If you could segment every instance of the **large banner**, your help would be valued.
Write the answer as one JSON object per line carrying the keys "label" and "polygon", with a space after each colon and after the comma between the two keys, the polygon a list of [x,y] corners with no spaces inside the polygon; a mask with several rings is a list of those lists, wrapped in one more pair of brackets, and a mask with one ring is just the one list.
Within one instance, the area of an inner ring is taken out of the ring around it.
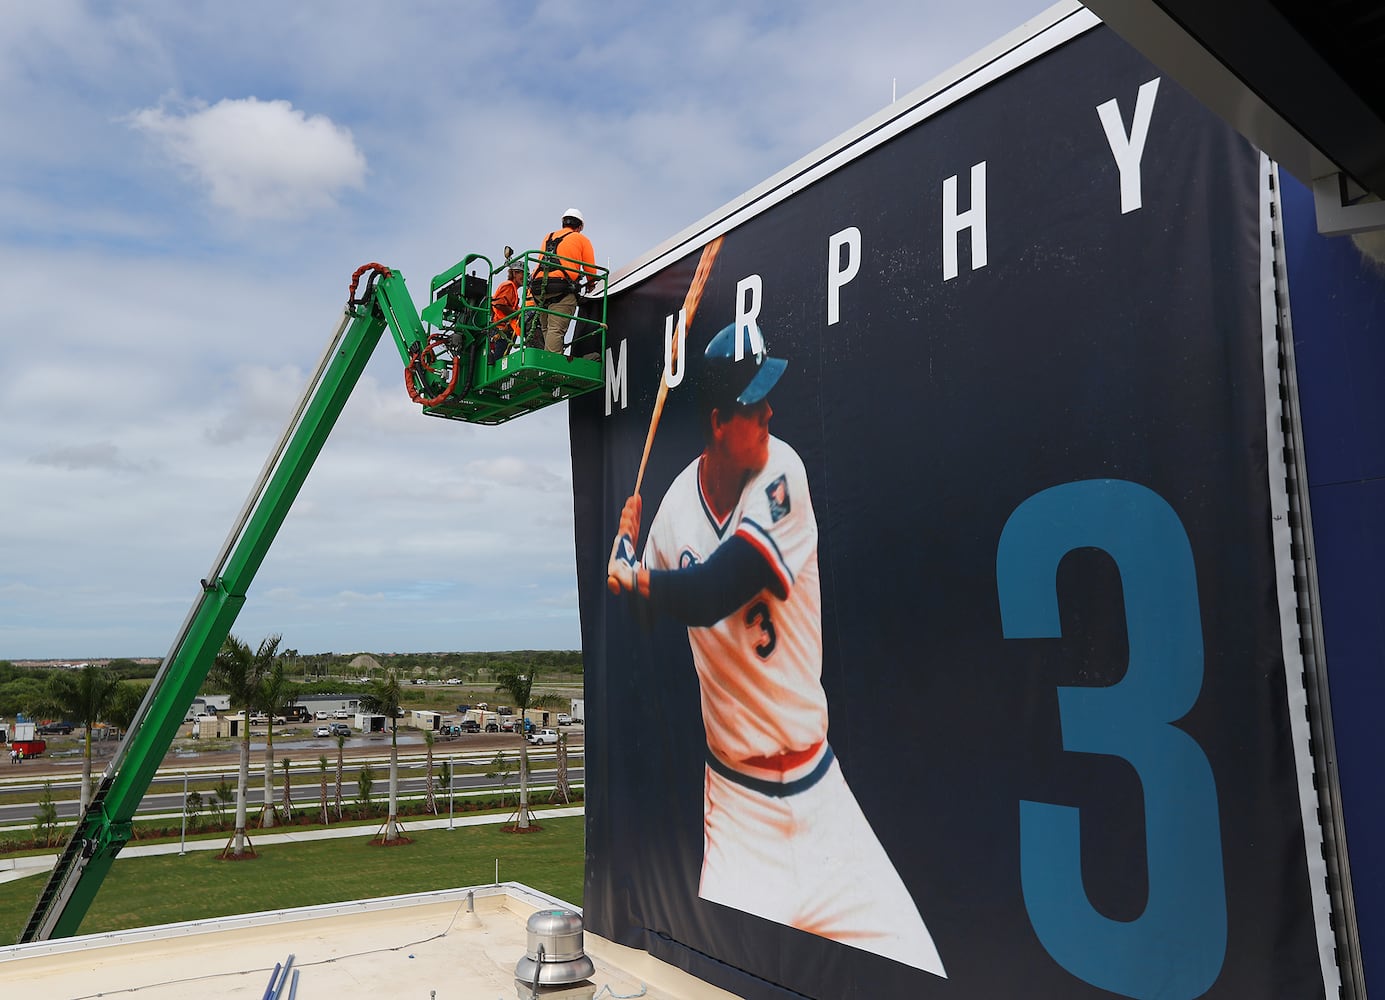
{"label": "large banner", "polygon": [[1281,628],[1283,504],[1275,498],[1262,342],[1262,164],[1258,153],[1105,29],[1092,29],[851,157],[623,289],[611,300],[607,396],[573,401],[571,419],[587,704],[587,927],[746,997],[1323,998],[1334,981],[1303,727],[1300,683]]}

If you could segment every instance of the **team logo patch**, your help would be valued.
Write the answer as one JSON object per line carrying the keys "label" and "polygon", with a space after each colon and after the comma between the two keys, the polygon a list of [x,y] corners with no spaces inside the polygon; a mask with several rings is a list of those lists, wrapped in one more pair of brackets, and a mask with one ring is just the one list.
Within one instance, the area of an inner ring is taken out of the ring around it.
{"label": "team logo patch", "polygon": [[698,564],[700,560],[696,554],[688,549],[684,549],[680,555],[679,560],[679,569],[685,569]]}
{"label": "team logo patch", "polygon": [[768,500],[772,523],[776,523],[790,512],[791,506],[786,477],[782,475],[764,489]]}

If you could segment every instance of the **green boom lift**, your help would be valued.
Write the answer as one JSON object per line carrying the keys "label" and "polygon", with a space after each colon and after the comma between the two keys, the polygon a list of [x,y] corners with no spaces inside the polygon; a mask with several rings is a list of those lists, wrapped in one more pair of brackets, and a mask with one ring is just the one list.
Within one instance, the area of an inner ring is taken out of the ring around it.
{"label": "green boom lift", "polygon": [[[575,316],[571,357],[525,345],[531,325],[546,312],[542,287],[530,287],[539,253],[532,250],[516,259],[506,247],[506,260],[495,266],[483,255],[472,254],[432,280],[430,302],[419,315],[399,272],[372,262],[354,272],[343,318],[220,551],[132,723],[58,861],[21,936],[21,943],[74,935],[119,852],[131,835],[134,814],[246,599],[246,592],[385,328],[389,328],[405,366],[406,388],[426,415],[494,425],[603,386],[607,271],[598,267]],[[496,275],[515,259],[524,261],[525,276],[518,309],[503,318],[492,316],[491,288]]]}

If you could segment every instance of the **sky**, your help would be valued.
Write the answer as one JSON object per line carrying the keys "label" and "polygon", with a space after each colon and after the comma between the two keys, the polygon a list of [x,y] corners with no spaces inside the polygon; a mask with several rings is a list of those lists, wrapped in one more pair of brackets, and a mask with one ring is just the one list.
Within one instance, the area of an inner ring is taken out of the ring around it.
{"label": "sky", "polygon": [[[619,268],[1045,10],[1048,0],[928,0],[652,3],[221,2],[49,0],[8,5],[0,53],[0,660],[164,656],[340,318],[352,271],[373,260],[402,271],[421,307],[431,278],[474,250],[498,259],[503,246],[535,247],[569,206],[583,210],[599,264]],[[399,357],[385,336],[261,568],[233,631],[252,643],[273,632],[299,652],[403,652],[580,647],[566,403],[491,429],[423,417],[405,394]]]}

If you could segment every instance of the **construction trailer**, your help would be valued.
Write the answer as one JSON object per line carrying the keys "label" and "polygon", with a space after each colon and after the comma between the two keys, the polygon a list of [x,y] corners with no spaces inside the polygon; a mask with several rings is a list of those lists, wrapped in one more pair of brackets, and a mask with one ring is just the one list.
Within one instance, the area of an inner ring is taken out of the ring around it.
{"label": "construction trailer", "polygon": [[354,717],[353,728],[358,731],[365,734],[386,732],[389,728],[389,720],[385,715],[365,712],[357,712]]}
{"label": "construction trailer", "polygon": [[440,712],[421,710],[411,710],[407,718],[406,725],[414,729],[433,731],[438,731],[443,721],[443,716]]}
{"label": "construction trailer", "polygon": [[39,735],[37,724],[30,721],[20,721],[8,726],[4,731],[9,750],[20,755],[25,759],[33,758],[41,755],[47,751],[47,742]]}

